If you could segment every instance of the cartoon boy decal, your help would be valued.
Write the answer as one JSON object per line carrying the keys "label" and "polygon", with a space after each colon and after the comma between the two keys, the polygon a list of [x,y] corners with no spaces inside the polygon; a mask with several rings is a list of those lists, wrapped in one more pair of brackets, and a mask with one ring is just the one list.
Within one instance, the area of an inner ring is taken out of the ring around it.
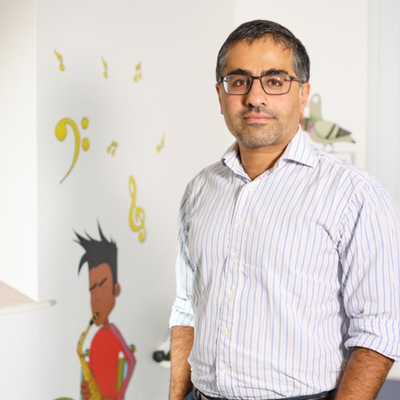
{"label": "cartoon boy decal", "polygon": [[[115,242],[110,242],[105,238],[99,225],[100,241],[95,240],[87,234],[87,239],[77,234],[77,242],[87,251],[80,260],[78,274],[84,264],[88,262],[89,274],[89,287],[91,299],[91,307],[93,315],[96,315],[95,324],[101,327],[95,335],[91,343],[89,358],[89,367],[102,395],[102,400],[122,400],[136,364],[136,360],[116,326],[109,322],[109,316],[115,305],[116,298],[122,291],[117,279],[117,247]],[[124,377],[119,376],[120,352],[124,356],[127,363],[127,370]],[[87,382],[83,381],[80,389],[84,400],[90,400],[90,394]]]}

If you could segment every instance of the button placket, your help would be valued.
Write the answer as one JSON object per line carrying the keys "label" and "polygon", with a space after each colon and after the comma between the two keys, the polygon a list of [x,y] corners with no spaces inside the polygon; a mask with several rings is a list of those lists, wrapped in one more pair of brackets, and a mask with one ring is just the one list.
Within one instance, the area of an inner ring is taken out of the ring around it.
{"label": "button placket", "polygon": [[221,300],[221,312],[219,320],[219,332],[217,344],[218,348],[217,353],[217,384],[223,394],[225,390],[223,385],[224,379],[218,377],[218,373],[229,373],[230,369],[232,349],[231,348],[235,308],[234,303],[235,292],[238,285],[239,273],[239,265],[241,257],[241,247],[243,240],[245,217],[251,196],[250,195],[254,189],[251,185],[247,184],[241,188],[241,189],[236,201],[236,206],[233,212],[232,219],[227,247],[228,251],[228,256],[226,261],[224,277],[224,295]]}

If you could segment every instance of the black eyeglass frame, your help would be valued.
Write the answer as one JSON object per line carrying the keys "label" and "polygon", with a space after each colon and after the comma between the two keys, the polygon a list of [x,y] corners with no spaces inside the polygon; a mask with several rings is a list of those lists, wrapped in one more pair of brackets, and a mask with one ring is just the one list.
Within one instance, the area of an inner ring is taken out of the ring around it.
{"label": "black eyeglass frame", "polygon": [[[286,94],[290,92],[293,81],[299,82],[301,85],[307,83],[306,81],[303,81],[295,77],[288,74],[273,74],[267,73],[262,75],[257,76],[253,76],[244,74],[232,74],[221,77],[219,83],[222,83],[225,93],[229,95],[241,95],[239,96],[247,95],[250,91],[252,87],[254,80],[258,79],[264,92],[268,95],[277,96]],[[283,93],[268,93],[264,87],[261,79],[266,76],[280,76],[290,81],[289,87],[287,91]],[[224,84],[228,82],[224,79],[231,76],[242,76],[248,78],[252,78],[246,92],[244,93],[229,93],[226,88]]]}

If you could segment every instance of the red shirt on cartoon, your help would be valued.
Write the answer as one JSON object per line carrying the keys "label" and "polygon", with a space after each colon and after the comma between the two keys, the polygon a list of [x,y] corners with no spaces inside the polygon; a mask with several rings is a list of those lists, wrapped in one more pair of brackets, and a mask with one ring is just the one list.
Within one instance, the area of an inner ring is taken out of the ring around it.
{"label": "red shirt on cartoon", "polygon": [[[89,365],[95,379],[99,386],[103,396],[114,398],[118,400],[122,400],[131,377],[136,363],[136,359],[130,350],[121,334],[115,325],[110,324],[108,329],[100,328],[94,337],[91,344]],[[117,393],[117,381],[119,356],[122,351],[127,363],[127,372],[120,390]]]}

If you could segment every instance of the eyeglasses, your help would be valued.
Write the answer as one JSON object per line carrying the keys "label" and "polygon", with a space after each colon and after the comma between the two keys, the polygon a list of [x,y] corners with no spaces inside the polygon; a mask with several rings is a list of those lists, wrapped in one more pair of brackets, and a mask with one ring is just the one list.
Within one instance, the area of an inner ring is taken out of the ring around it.
{"label": "eyeglasses", "polygon": [[305,83],[297,78],[286,74],[278,74],[274,75],[268,74],[259,76],[239,75],[229,75],[221,77],[220,84],[222,81],[225,93],[232,95],[244,95],[248,94],[255,79],[259,80],[265,93],[269,95],[283,95],[289,92],[293,81],[299,82],[301,84]]}

